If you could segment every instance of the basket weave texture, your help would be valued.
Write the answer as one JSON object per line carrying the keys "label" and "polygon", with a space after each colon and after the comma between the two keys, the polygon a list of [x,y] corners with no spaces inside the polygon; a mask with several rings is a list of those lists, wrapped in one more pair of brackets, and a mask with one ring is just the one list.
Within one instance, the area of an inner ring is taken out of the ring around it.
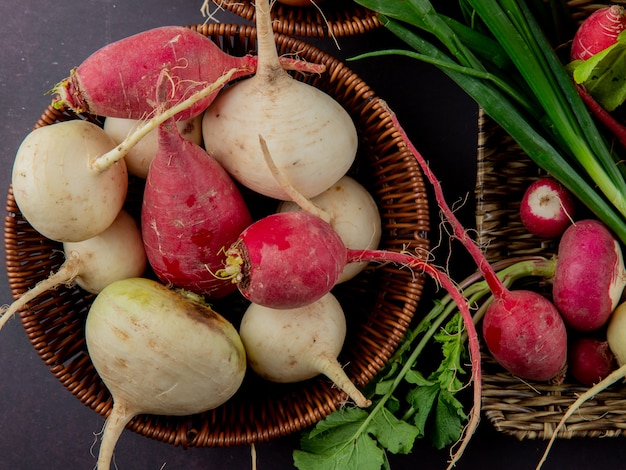
{"label": "basket weave texture", "polygon": [[[293,75],[298,79],[322,89],[344,106],[355,122],[359,137],[358,155],[350,174],[369,189],[380,209],[383,231],[381,247],[398,251],[408,248],[424,256],[429,247],[429,206],[423,178],[415,159],[406,149],[390,121],[389,115],[379,106],[375,93],[359,77],[337,60],[312,46],[288,36],[277,34],[276,40],[280,55],[296,50],[302,59],[326,65],[327,72],[319,75]],[[179,417],[141,415],[132,420],[128,428],[145,436],[183,447],[229,446],[266,441],[295,432],[316,422],[342,405],[347,396],[322,376],[297,384],[271,384],[249,373],[237,394],[222,407],[196,415]],[[367,270],[351,281],[337,287],[335,293],[345,309],[349,332],[339,359],[351,379],[362,388],[383,367],[405,334],[421,298],[424,279],[390,266],[378,266]],[[107,416],[112,407],[112,398],[90,362],[84,338],[84,321],[94,296],[75,286],[61,286],[36,298],[20,313],[20,320],[34,349],[57,379],[84,404],[103,416]],[[64,260],[62,246],[41,236],[22,217],[9,188],[6,204],[5,229],[6,266],[12,295],[16,298],[60,267]],[[248,25],[204,24],[191,27],[214,40],[224,51],[241,56],[255,47],[256,30]],[[67,119],[88,119],[101,123],[97,116],[79,116],[50,104],[34,127],[50,125]],[[125,208],[133,215],[139,214],[144,180],[132,179]],[[228,314],[228,299],[214,307],[238,325]]]}
{"label": "basket weave texture", "polygon": [[[357,35],[379,28],[381,25],[377,18],[376,13],[357,4],[351,0],[327,0],[316,7],[298,7],[281,4],[277,2],[272,8],[271,12],[274,30],[279,33],[304,37],[337,37]],[[254,0],[211,0],[214,4],[231,12],[249,21],[254,21],[255,17]]]}
{"label": "basket weave texture", "polygon": [[[520,221],[519,208],[524,191],[529,184],[544,174],[520,148],[514,140],[481,110],[479,114],[479,125],[476,194],[476,210],[477,240],[490,262],[526,255],[541,255],[549,258],[557,252],[556,240],[543,240],[529,234]],[[497,430],[520,439],[549,439],[566,410],[587,388],[568,379],[559,385],[522,380],[503,370],[486,351],[483,355],[483,412]],[[619,437],[626,428],[626,386],[615,385],[584,404],[558,433],[559,438],[590,437]],[[571,16],[579,23],[592,12],[606,4],[579,0],[569,2]]]}

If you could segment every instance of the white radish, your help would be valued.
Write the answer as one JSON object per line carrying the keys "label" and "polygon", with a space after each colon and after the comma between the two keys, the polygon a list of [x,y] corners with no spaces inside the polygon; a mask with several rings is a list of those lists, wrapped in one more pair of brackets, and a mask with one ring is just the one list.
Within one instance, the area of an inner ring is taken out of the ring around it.
{"label": "white radish", "polygon": [[266,166],[258,136],[263,136],[277,166],[300,193],[307,197],[316,196],[337,182],[347,171],[355,159],[358,142],[356,128],[350,116],[340,104],[323,91],[291,77],[280,65],[274,40],[268,0],[257,0],[256,5],[258,67],[255,75],[223,90],[205,112],[203,120],[203,135],[205,147],[240,183],[261,194],[281,200],[289,199]]}
{"label": "white radish", "polygon": [[326,376],[361,407],[368,407],[370,402],[349,379],[337,359],[345,341],[346,329],[345,316],[340,304],[332,294],[328,293],[318,300],[303,307],[292,309],[274,309],[251,303],[242,319],[239,332],[246,350],[249,366],[260,376],[272,382],[289,383],[303,381],[321,374]]}
{"label": "white radish", "polygon": [[96,294],[114,281],[143,275],[146,269],[147,261],[140,230],[138,224],[126,211],[122,210],[112,224],[101,233],[89,239],[78,242],[65,242],[63,246],[66,260],[57,271],[24,293],[6,309],[0,318],[0,329],[13,314],[25,307],[27,303],[43,293],[59,285],[74,282],[88,292]]}
{"label": "white radish", "polygon": [[106,287],[96,298],[89,311],[85,326],[85,334],[89,354],[96,369],[113,398],[113,407],[107,418],[98,458],[98,470],[109,470],[115,446],[126,426],[138,414],[189,415],[216,408],[232,397],[240,387],[246,371],[246,356],[240,337],[232,324],[193,295],[172,290],[155,281],[143,278],[134,278],[115,282]]}
{"label": "white radish", "polygon": [[[313,198],[309,201],[329,215],[329,223],[338,234],[347,248],[358,250],[372,250],[377,248],[381,238],[381,220],[378,208],[372,196],[359,182],[348,176],[344,176],[336,183],[324,192]],[[341,283],[351,279],[363,270],[369,264],[365,262],[346,264],[337,282]],[[300,206],[294,201],[284,201],[279,205],[278,212],[301,210]]]}
{"label": "white radish", "polygon": [[[132,148],[128,152],[124,157],[129,173],[144,179],[147,177],[150,164],[157,152],[158,146],[158,141],[156,129],[154,129]],[[109,117],[105,120],[103,127],[106,133],[110,135],[117,144],[121,143],[127,136],[138,128],[144,121],[132,119]],[[177,126],[182,137],[198,145],[202,145],[202,114],[188,120],[182,120],[177,122]]]}
{"label": "white radish", "polygon": [[125,163],[121,160],[102,171],[94,171],[89,167],[94,159],[114,148],[116,144],[101,128],[90,122],[82,120],[69,120],[38,128],[29,133],[20,145],[15,158],[12,174],[13,195],[22,214],[32,227],[45,237],[60,242],[85,240],[102,232],[114,221],[122,207],[127,193],[128,179]]}

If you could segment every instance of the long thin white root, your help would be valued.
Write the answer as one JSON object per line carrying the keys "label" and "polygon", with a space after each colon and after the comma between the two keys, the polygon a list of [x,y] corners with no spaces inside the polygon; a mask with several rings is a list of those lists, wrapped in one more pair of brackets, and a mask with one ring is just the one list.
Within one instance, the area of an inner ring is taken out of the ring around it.
{"label": "long thin white root", "polygon": [[77,253],[71,252],[64,263],[57,272],[53,273],[47,278],[37,284],[29,290],[25,292],[7,308],[2,313],[0,317],[0,331],[7,321],[17,312],[23,309],[27,303],[39,296],[41,294],[59,285],[71,282],[78,274],[81,261]]}
{"label": "long thin white root", "polygon": [[557,425],[543,454],[541,459],[537,465],[536,470],[540,469],[546,460],[559,432],[566,422],[587,400],[591,399],[618,381],[626,377],[626,364],[620,367],[607,376],[606,378],[591,387],[577,398],[577,399],[567,410]]}

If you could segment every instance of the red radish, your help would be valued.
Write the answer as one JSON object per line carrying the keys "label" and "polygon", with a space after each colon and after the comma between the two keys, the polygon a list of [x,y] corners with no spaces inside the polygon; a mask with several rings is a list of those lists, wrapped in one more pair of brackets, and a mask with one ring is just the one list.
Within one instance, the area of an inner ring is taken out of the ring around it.
{"label": "red radish", "polygon": [[558,258],[552,289],[553,301],[568,325],[572,328],[581,331],[593,331],[605,325],[613,310],[617,307],[626,283],[626,275],[622,253],[619,242],[602,222],[592,219],[586,219],[576,222],[567,229],[559,241]]}
{"label": "red radish", "polygon": [[350,168],[356,155],[358,137],[354,123],[348,112],[328,94],[313,86],[293,78],[280,65],[271,23],[269,0],[255,0],[257,28],[258,69],[255,75],[224,89],[206,111],[203,118],[203,135],[205,147],[224,167],[240,183],[256,192],[275,199],[290,200],[267,167],[258,136],[262,135],[266,141],[275,164],[295,188],[306,197],[314,197],[336,183]]}
{"label": "red radish", "polygon": [[623,6],[611,5],[597,10],[587,17],[581,24],[575,34],[572,44],[570,54],[571,60],[585,60],[599,52],[616,43],[617,37],[626,27],[626,11]]}
{"label": "red radish", "polygon": [[520,207],[520,219],[529,232],[537,236],[545,238],[555,238],[561,235],[573,220],[575,209],[574,199],[569,191],[552,177],[543,177],[530,184],[523,196]]}
{"label": "red radish", "polygon": [[273,214],[263,218],[247,227],[232,246],[226,252],[227,259],[225,268],[218,272],[218,276],[232,279],[246,298],[259,305],[280,309],[301,307],[317,300],[330,291],[339,278],[347,262],[347,252],[342,240],[329,224],[318,217],[305,212],[296,211]]}
{"label": "red radish", "polygon": [[78,242],[67,242],[63,244],[63,248],[66,260],[58,270],[23,294],[5,310],[0,319],[0,329],[13,314],[22,309],[32,300],[41,294],[62,284],[69,284],[74,282],[89,293],[98,293],[111,283],[126,278],[143,276],[147,263],[140,231],[137,223],[126,211],[122,210],[112,224],[105,230],[92,238]]}
{"label": "red radish", "polygon": [[599,338],[582,336],[573,340],[569,348],[568,357],[568,370],[577,381],[585,385],[592,385],[599,382],[610,374],[616,367],[616,363],[615,358],[609,347],[608,342]]}
{"label": "red radish", "polygon": [[[175,93],[171,98],[173,102],[181,101],[209,83],[213,83],[229,69],[238,69],[231,79],[254,73],[257,66],[257,58],[250,55],[236,57],[225,53],[212,41],[200,33],[186,27],[174,26],[164,26],[145,31],[109,44],[96,51],[71,72],[69,77],[59,83],[54,91],[59,94],[63,103],[76,112],[85,112],[101,116],[137,119],[145,119],[155,112],[155,86],[163,68],[171,69],[171,79],[175,85]],[[188,119],[203,112],[220,90],[216,91],[179,114],[178,119]],[[314,72],[324,71],[317,65],[286,58],[281,60],[287,67]]]}
{"label": "red radish", "polygon": [[158,151],[150,167],[143,196],[141,223],[146,253],[151,266],[157,275],[163,282],[213,298],[223,297],[236,289],[232,283],[217,277],[213,273],[222,267],[222,250],[232,244],[243,230],[252,222],[251,215],[241,194],[231,178],[218,162],[197,145],[180,136],[175,119],[171,118],[158,128]]}
{"label": "red radish", "polygon": [[340,304],[332,294],[328,293],[316,301],[298,308],[277,310],[251,303],[241,321],[239,332],[246,351],[249,366],[260,376],[270,381],[282,383],[291,383],[309,379],[323,373],[352,398],[359,407],[366,407],[371,404],[349,379],[337,359],[345,341],[346,329],[346,320]]}

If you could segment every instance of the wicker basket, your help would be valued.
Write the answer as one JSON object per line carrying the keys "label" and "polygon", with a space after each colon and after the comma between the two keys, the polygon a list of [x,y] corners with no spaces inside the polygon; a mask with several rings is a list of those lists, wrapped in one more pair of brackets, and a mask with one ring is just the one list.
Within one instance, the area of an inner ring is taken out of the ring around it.
{"label": "wicker basket", "polygon": [[[481,111],[479,115],[479,130],[476,189],[476,210],[477,238],[490,262],[517,256],[537,254],[549,257],[556,253],[557,243],[553,240],[541,240],[529,234],[519,219],[519,206],[525,188],[543,173],[520,148],[513,139]],[[520,439],[549,439],[566,410],[587,387],[578,384],[569,378],[559,386],[522,380],[505,371],[486,352],[483,356],[483,412],[497,430]],[[621,435],[626,428],[626,386],[615,385],[584,404],[559,433],[560,438],[585,437],[612,437]],[[579,0],[569,2],[572,17],[579,22],[604,4]]]}
{"label": "wicker basket", "polygon": [[[272,8],[271,13],[273,20],[274,30],[279,33],[304,37],[338,37],[355,35],[376,29],[381,26],[374,12],[359,5],[351,0],[328,0],[315,7],[298,7],[281,4],[277,2]],[[214,4],[231,12],[249,21],[254,21],[255,17],[254,0],[211,0]]]}
{"label": "wicker basket", "polygon": [[[383,230],[382,247],[398,251],[410,247],[423,255],[428,248],[429,214],[427,194],[419,167],[411,154],[407,152],[391,123],[388,114],[379,107],[374,92],[357,76],[336,59],[303,42],[284,35],[276,35],[280,54],[296,51],[305,60],[326,64],[327,72],[318,76],[295,75],[297,79],[307,82],[327,92],[343,105],[354,119],[360,137],[358,156],[350,174],[369,189],[380,208]],[[205,413],[181,417],[142,415],[132,420],[128,427],[137,433],[182,447],[225,446],[262,442],[297,431],[314,423],[339,407],[348,397],[322,376],[297,384],[270,384],[249,372],[240,391],[223,406]],[[346,312],[349,331],[340,359],[349,377],[360,387],[369,382],[391,356],[407,330],[422,294],[424,280],[405,270],[384,266],[367,270],[335,291]],[[112,399],[93,367],[87,352],[84,337],[84,319],[94,297],[76,287],[61,286],[36,298],[19,314],[22,324],[33,347],[57,379],[84,404],[104,416],[111,411]],[[5,229],[6,264],[11,292],[15,298],[57,269],[64,260],[60,245],[41,236],[22,217],[9,189],[6,206]],[[255,47],[255,29],[249,26],[213,24],[191,27],[210,37],[226,51],[235,55],[242,55]],[[49,106],[34,127],[43,126],[70,119],[100,120],[93,116],[80,116]],[[138,214],[143,188],[143,180],[131,180],[126,207],[132,214]],[[226,300],[215,308],[223,313],[231,300]]]}

